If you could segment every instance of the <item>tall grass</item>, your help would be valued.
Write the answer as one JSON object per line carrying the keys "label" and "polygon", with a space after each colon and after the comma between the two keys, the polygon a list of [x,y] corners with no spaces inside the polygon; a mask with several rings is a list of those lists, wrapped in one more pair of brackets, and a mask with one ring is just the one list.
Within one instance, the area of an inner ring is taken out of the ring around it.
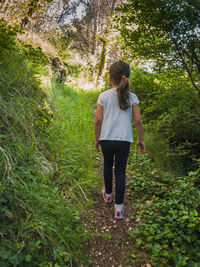
{"label": "tall grass", "polygon": [[147,129],[145,132],[145,140],[146,148],[149,154],[156,164],[158,168],[162,169],[164,172],[168,172],[176,175],[180,175],[183,171],[183,167],[182,157],[172,149],[169,145],[167,140],[157,133],[149,133]]}
{"label": "tall grass", "polygon": [[54,114],[52,123],[48,129],[48,136],[46,141],[51,150],[51,154],[53,155],[53,159],[56,164],[57,171],[55,175],[57,175],[56,184],[61,186],[68,196],[74,198],[80,204],[81,200],[88,201],[87,195],[92,189],[96,187],[97,183],[95,179],[94,168],[96,163],[94,161],[94,120],[93,109],[87,97],[87,94],[81,91],[77,92],[66,86],[60,88],[58,83],[54,85],[50,94],[53,113]]}
{"label": "tall grass", "polygon": [[87,237],[82,224],[82,216],[90,203],[89,198],[90,191],[97,184],[97,176],[94,172],[95,162],[95,153],[93,147],[93,112],[84,94],[76,92],[70,88],[57,85],[49,92],[50,96],[44,94],[36,77],[41,66],[35,67],[39,63],[34,59],[42,54],[35,52],[33,61],[31,55],[27,55],[16,40],[16,33],[14,29],[8,28],[1,21],[0,34],[0,161],[1,166],[0,171],[0,215],[1,219],[0,230],[0,266],[53,266],[78,266],[82,263],[87,264],[84,248],[85,241]]}

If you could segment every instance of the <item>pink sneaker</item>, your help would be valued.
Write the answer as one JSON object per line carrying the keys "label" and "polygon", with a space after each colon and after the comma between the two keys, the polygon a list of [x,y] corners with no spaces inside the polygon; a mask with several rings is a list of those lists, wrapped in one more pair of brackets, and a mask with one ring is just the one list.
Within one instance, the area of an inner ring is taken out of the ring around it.
{"label": "pink sneaker", "polygon": [[111,203],[112,201],[112,193],[110,194],[105,193],[105,187],[103,187],[102,190],[102,194],[103,198],[106,203]]}
{"label": "pink sneaker", "polygon": [[122,210],[118,210],[115,206],[115,219],[123,219],[124,215],[124,204],[121,209]]}

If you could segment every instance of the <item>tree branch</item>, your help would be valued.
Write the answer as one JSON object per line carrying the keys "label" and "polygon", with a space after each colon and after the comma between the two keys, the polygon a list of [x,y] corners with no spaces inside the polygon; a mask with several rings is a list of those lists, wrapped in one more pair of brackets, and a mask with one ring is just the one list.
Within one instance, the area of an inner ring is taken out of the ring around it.
{"label": "tree branch", "polygon": [[198,92],[198,96],[200,99],[200,89],[194,82],[192,76],[192,74],[182,54],[180,50],[180,48],[177,43],[175,39],[173,38],[172,34],[170,34],[171,36],[172,41],[175,46],[180,57],[183,65],[185,68],[188,74],[190,80],[193,86],[197,91]]}

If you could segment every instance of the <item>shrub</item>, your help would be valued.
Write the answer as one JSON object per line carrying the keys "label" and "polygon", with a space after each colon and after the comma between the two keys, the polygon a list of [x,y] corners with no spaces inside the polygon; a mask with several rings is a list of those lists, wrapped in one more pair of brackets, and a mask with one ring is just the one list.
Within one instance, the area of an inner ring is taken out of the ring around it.
{"label": "shrub", "polygon": [[182,169],[182,173],[186,174],[188,170],[194,169],[196,167],[197,159],[199,158],[200,144],[198,141],[200,134],[200,129],[198,121],[199,120],[200,110],[196,91],[194,89],[190,84],[183,71],[178,69],[169,69],[162,73],[149,73],[143,70],[137,68],[132,72],[131,81],[134,92],[136,93],[141,101],[141,111],[146,128],[146,132],[150,133],[151,136],[155,136],[152,140],[157,138],[166,140],[165,141],[171,148],[171,161],[174,161],[174,155],[178,156]]}
{"label": "shrub", "polygon": [[169,173],[164,173],[158,170],[153,162],[149,159],[147,155],[143,157],[139,157],[132,151],[132,156],[129,160],[131,169],[134,173],[134,178],[130,181],[131,191],[138,209],[134,216],[138,220],[138,225],[130,234],[136,241],[137,247],[146,250],[150,256],[151,260],[158,266],[197,266],[200,258],[199,248],[200,244],[199,238],[200,230],[199,203],[200,197],[198,188],[196,185],[199,181],[200,168],[196,172],[192,172],[187,176],[176,177]]}

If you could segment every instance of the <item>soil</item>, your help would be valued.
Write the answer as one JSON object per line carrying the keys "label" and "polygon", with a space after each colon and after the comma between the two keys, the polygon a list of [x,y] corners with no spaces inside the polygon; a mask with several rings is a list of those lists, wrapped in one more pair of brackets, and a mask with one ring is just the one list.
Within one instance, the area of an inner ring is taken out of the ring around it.
{"label": "soil", "polygon": [[[148,256],[142,251],[137,248],[134,240],[130,234],[132,230],[136,227],[137,223],[136,219],[134,214],[136,210],[134,207],[134,199],[130,194],[130,190],[127,185],[125,196],[124,207],[125,205],[125,215],[122,220],[118,220],[114,219],[114,203],[110,204],[105,203],[102,197],[101,193],[101,189],[98,189],[97,193],[92,197],[95,202],[94,209],[94,213],[90,221],[86,226],[86,230],[91,233],[90,238],[88,242],[88,253],[91,260],[91,266],[98,267],[120,267],[129,266],[134,267],[141,266],[152,267],[149,263]],[[127,179],[127,183],[129,179],[133,179],[131,174],[129,172]],[[101,166],[100,171],[102,176],[102,163],[100,163]]]}

